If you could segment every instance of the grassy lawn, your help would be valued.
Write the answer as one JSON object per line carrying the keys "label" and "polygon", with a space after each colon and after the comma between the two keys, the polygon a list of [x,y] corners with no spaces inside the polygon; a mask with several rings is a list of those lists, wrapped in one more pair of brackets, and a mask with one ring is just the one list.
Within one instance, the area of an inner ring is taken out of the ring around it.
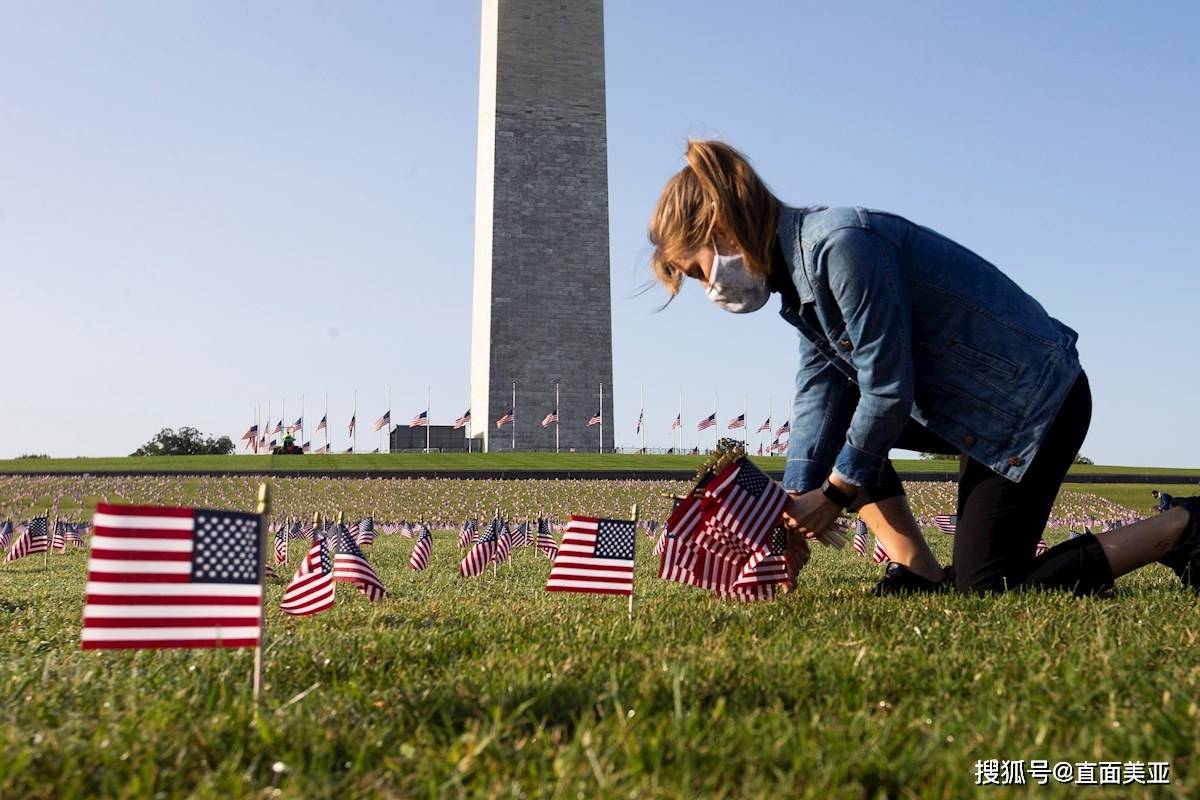
{"label": "grassy lawn", "polygon": [[[565,472],[599,470],[679,471],[696,469],[704,460],[700,456],[573,453],[504,453],[482,454],[445,453],[399,453],[395,454],[346,454],[291,456],[190,456],[0,460],[0,472],[27,472],[32,473],[134,471],[159,472],[188,471],[219,471],[257,473],[309,470],[354,472],[372,470],[545,470]],[[1140,474],[1170,476],[1200,474],[1200,467],[1192,469],[1081,465],[1072,469],[1072,474]],[[896,470],[910,472],[957,472],[957,460],[896,460]],[[755,458],[765,469],[782,471],[786,460],[780,456]]]}
{"label": "grassy lawn", "polygon": [[[980,599],[946,596],[880,600],[864,596],[880,568],[848,552],[818,551],[795,592],[772,603],[739,606],[655,579],[648,546],[639,552],[637,619],[629,624],[622,599],[544,593],[547,562],[529,550],[517,551],[514,564],[472,581],[458,578],[453,532],[438,533],[430,570],[417,575],[406,568],[411,541],[382,537],[368,552],[393,597],[375,605],[339,587],[337,608],[322,617],[291,619],[276,610],[281,588],[270,588],[263,702],[256,717],[250,701],[250,651],[82,652],[77,644],[87,558],[82,551],[0,567],[0,724],[0,796],[18,798],[129,797],[539,796],[552,797],[808,797],[817,798],[998,796],[973,785],[975,760],[1170,761],[1173,787],[1093,787],[1095,797],[1193,797],[1200,793],[1200,621],[1196,603],[1162,567],[1123,580],[1113,599],[1079,600],[1053,594]],[[944,558],[951,540],[939,536],[933,543]]]}

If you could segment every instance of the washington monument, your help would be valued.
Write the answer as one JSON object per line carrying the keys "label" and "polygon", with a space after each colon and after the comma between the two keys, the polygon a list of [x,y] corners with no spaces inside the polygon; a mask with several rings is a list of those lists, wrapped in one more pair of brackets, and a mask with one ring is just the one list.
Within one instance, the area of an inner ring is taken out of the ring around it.
{"label": "washington monument", "polygon": [[[612,336],[609,250],[606,115],[602,0],[483,0],[481,45],[471,366],[472,433],[482,432],[488,452],[514,449],[513,430],[507,425],[498,429],[495,422],[513,410],[516,450],[554,450],[570,451],[612,450]],[[559,414],[558,429],[540,424],[554,410]],[[599,411],[603,418],[603,442],[599,425],[587,425]]]}

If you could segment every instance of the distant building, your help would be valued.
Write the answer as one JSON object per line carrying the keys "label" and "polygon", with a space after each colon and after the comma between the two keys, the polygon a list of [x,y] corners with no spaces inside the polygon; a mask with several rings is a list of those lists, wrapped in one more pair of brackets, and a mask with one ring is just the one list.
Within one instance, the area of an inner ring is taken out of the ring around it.
{"label": "distant building", "polygon": [[[467,442],[464,428],[455,429],[448,425],[435,425],[428,428],[429,446],[431,450],[443,452],[463,452],[467,450]],[[426,428],[422,427],[411,428],[405,425],[393,427],[391,434],[391,451],[423,451],[426,446]],[[478,450],[481,444],[477,439],[472,446],[474,450]]]}

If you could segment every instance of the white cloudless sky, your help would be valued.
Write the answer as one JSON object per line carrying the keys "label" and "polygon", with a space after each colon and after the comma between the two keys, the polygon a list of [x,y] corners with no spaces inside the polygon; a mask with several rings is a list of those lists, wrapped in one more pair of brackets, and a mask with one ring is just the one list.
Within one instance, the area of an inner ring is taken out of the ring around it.
{"label": "white cloudless sky", "polygon": [[[478,2],[237,3],[207,2],[16,3],[0,1],[0,325],[0,458],[35,451],[57,456],[127,454],[163,427],[191,426],[237,439],[258,406],[295,420],[303,397],[310,430],[328,403],[335,450],[347,447],[345,428],[356,390],[363,429],[383,412],[391,389],[393,422],[407,424],[432,390],[434,423],[448,424],[467,407],[480,14]],[[696,422],[716,409],[722,426],[749,400],[752,429],[767,415],[769,397],[780,425],[790,404],[798,336],[773,309],[740,318],[711,307],[694,286],[661,313],[662,292],[636,293],[649,277],[646,225],[661,186],[680,165],[688,136],[722,137],[744,150],[776,192],[790,204],[862,205],[896,212],[948,235],[990,259],[1079,334],[1096,406],[1084,453],[1105,464],[1197,466],[1197,240],[1200,121],[1200,12],[1194,4],[1060,4],[612,2],[605,4],[616,426],[618,445],[631,446],[643,385],[649,446],[665,446],[683,392],[686,447],[697,443]],[[518,409],[531,421],[550,409]]]}

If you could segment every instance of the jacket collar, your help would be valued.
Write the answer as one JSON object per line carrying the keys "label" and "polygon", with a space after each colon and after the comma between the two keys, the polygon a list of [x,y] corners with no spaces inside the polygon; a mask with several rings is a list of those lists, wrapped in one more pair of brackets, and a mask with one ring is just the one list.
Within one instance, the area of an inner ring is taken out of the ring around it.
{"label": "jacket collar", "polygon": [[802,226],[804,211],[782,205],[777,230],[778,238],[785,260],[785,266],[796,288],[801,305],[813,302],[814,294],[804,262],[802,234]]}

